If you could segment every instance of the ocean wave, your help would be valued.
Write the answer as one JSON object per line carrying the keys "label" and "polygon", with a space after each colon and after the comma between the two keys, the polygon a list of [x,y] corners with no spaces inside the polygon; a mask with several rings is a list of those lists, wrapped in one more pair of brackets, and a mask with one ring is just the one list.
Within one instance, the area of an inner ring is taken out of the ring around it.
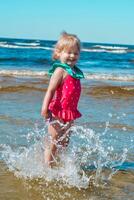
{"label": "ocean wave", "polygon": [[119,49],[113,50],[109,49],[111,50],[101,49],[96,49],[90,48],[92,49],[84,49],[86,48],[82,49],[82,51],[89,52],[99,52],[97,53],[101,52],[112,53],[122,54],[123,53],[127,53],[128,51],[124,49]]}
{"label": "ocean wave", "polygon": [[92,49],[88,48],[90,49],[84,48],[83,47],[82,51],[87,52],[106,52],[106,50],[104,49],[96,49],[90,48]]}
{"label": "ocean wave", "polygon": [[127,53],[127,51],[125,50],[108,50],[105,52],[110,53],[115,53],[120,54]]}
{"label": "ocean wave", "polygon": [[37,45],[35,45],[39,43],[31,43],[30,45],[30,43],[26,45],[25,42],[23,46],[23,42],[21,46],[20,44],[18,45],[13,44],[9,44],[6,42],[0,42],[0,47],[3,48],[7,48],[11,49],[9,48],[20,49],[40,49],[49,50],[53,50],[53,48],[52,47],[48,47]]}
{"label": "ocean wave", "polygon": [[134,49],[133,48],[129,48],[124,46],[125,47],[121,46],[114,46],[110,45],[112,46],[104,45],[95,45],[93,46],[92,46],[88,48],[83,48],[82,51],[89,52],[96,52],[100,53],[98,52],[102,53],[100,52],[112,53],[116,54],[117,52],[117,54],[132,53],[134,52]]}
{"label": "ocean wave", "polygon": [[[39,41],[35,42],[17,42],[9,43],[5,41],[4,42],[0,42],[0,47],[2,48],[6,48],[13,49],[11,48],[18,49],[38,49],[49,50],[53,50],[54,47],[44,46],[41,45]],[[99,45],[95,45],[90,48],[82,48],[81,51],[86,52],[95,52],[102,53],[100,52],[104,53],[102,52],[110,53],[114,53],[121,54],[129,52],[134,52],[134,49],[128,49],[127,47],[111,46]]]}
{"label": "ocean wave", "polygon": [[[100,59],[100,56],[97,60],[97,57],[94,61],[94,58],[90,58],[90,60],[85,60],[79,61],[80,65],[82,66],[86,66],[88,63],[88,65],[92,64],[90,65],[98,64],[100,60],[107,61],[109,62],[110,60],[112,63],[115,62],[121,63],[125,64],[119,67],[122,68],[128,68],[133,69],[134,60],[133,59],[123,58],[125,59],[119,58],[115,58],[107,57],[109,58],[105,57],[103,58],[101,57]],[[16,62],[30,62],[44,64],[51,64],[52,62],[53,61],[48,58],[33,57],[32,55],[32,57],[28,57],[24,56],[25,57],[20,57],[16,56],[18,57],[0,57],[0,62],[11,62],[9,61]],[[129,65],[126,65],[126,63],[128,64],[129,62]],[[118,66],[114,66],[115,68]]]}
{"label": "ocean wave", "polygon": [[108,98],[110,95],[110,98],[129,97],[134,97],[134,85],[133,87],[131,86],[119,86],[115,85],[117,86],[109,85],[101,85],[97,86],[90,86],[90,88],[84,87],[83,88],[83,92],[88,95],[96,97],[103,98],[107,96]]}
{"label": "ocean wave", "polygon": [[130,75],[129,73],[129,75],[125,75],[124,77],[124,75],[120,75],[108,74],[87,74],[89,73],[85,74],[86,79],[93,80],[106,80],[121,81],[132,81],[133,83],[134,79],[134,75]]}
{"label": "ocean wave", "polygon": [[24,46],[22,45],[27,46],[39,46],[41,44],[38,42],[31,42],[27,43],[23,42],[16,42],[13,44],[20,45]]}
{"label": "ocean wave", "polygon": [[125,50],[129,48],[127,47],[123,47],[117,46],[113,46],[99,45],[95,45],[92,47],[105,49],[118,50]]}
{"label": "ocean wave", "polygon": [[36,91],[40,91],[44,92],[46,89],[45,88],[37,87],[30,85],[32,86],[28,85],[30,86],[26,85],[17,85],[13,86],[0,86],[0,92],[15,92],[30,91],[34,91],[32,90]]}
{"label": "ocean wave", "polygon": [[130,91],[134,91],[134,87],[130,87],[132,86],[128,87],[123,87],[124,90]]}
{"label": "ocean wave", "polygon": [[[97,73],[99,74],[84,73],[86,79],[91,80],[105,80],[122,81],[132,81],[133,83],[134,79],[134,75],[129,74],[125,75],[121,75],[109,74],[103,74]],[[0,76],[4,76],[19,77],[28,77],[26,76],[33,77],[43,77],[48,75],[48,71],[40,71],[24,70],[0,70]]]}
{"label": "ocean wave", "polygon": [[0,41],[0,45],[8,44],[7,43],[6,41],[2,41],[1,43]]}
{"label": "ocean wave", "polygon": [[10,76],[17,77],[21,76],[28,77],[26,76],[33,77],[42,77],[46,76],[48,72],[46,71],[38,71],[24,70],[0,70],[0,76]]}
{"label": "ocean wave", "polygon": [[[103,98],[104,96],[119,97],[126,97],[133,96],[134,98],[134,87],[130,86],[120,86],[104,85],[94,86],[90,85],[90,88],[83,84],[82,86],[83,90],[83,94],[85,94],[96,97],[98,96]],[[41,83],[37,85],[27,82],[27,84],[9,85],[5,86],[7,85],[0,86],[0,93],[8,93],[19,92],[36,91],[45,92],[47,88],[47,84]]]}

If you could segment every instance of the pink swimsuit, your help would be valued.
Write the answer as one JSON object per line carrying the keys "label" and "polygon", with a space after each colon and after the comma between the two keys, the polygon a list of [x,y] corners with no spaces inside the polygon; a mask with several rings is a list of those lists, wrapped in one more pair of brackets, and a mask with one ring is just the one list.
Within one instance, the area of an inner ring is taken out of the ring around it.
{"label": "pink swimsuit", "polygon": [[64,122],[68,122],[76,119],[77,118],[81,117],[81,114],[77,109],[78,102],[80,97],[81,89],[80,79],[77,79],[68,74],[61,85],[58,87],[55,93],[55,95],[51,101],[49,105],[49,109],[54,115],[54,116],[58,117],[58,118],[63,120]]}

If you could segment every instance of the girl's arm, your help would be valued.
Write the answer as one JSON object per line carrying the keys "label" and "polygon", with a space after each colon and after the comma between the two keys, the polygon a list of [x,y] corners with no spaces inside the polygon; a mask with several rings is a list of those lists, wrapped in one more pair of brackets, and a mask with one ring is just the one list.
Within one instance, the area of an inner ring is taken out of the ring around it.
{"label": "girl's arm", "polygon": [[44,118],[45,116],[45,120],[46,119],[50,117],[49,109],[48,111],[49,104],[54,95],[55,91],[60,84],[62,83],[64,71],[62,68],[56,68],[56,69],[53,74],[50,80],[48,88],[45,96],[44,99],[42,107],[41,114]]}

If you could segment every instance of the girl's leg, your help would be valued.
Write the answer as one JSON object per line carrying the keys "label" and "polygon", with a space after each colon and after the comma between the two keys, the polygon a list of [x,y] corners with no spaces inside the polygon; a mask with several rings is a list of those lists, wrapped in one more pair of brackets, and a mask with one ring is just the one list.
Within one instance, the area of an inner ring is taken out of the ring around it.
{"label": "girl's leg", "polygon": [[72,121],[68,123],[67,126],[66,125],[63,129],[62,127],[62,134],[60,138],[59,137],[59,142],[62,147],[65,148],[68,146],[70,138],[71,132],[71,130],[69,130],[73,124],[73,121]]}
{"label": "girl's leg", "polygon": [[[47,146],[45,150],[45,163],[49,166],[51,167],[54,162],[55,154],[56,156],[57,146],[59,145],[64,148],[68,146],[69,142],[70,133],[69,128],[72,126],[73,122],[71,122],[64,126],[62,126],[57,122],[53,123],[55,124],[50,124],[48,127],[48,131],[51,137],[51,138],[48,145]],[[53,120],[55,120],[54,118]]]}
{"label": "girl's leg", "polygon": [[47,145],[45,148],[45,156],[44,154],[45,158],[45,164],[46,164],[51,167],[54,161],[54,158],[57,150],[57,146],[58,132],[57,128],[53,125],[49,125],[48,128],[48,133],[49,133],[51,138],[48,140],[46,145]]}

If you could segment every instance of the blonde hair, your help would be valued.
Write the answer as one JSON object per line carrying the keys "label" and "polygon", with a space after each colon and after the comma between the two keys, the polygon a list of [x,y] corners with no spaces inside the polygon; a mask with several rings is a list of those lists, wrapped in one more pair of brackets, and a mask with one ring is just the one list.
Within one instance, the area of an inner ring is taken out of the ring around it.
{"label": "blonde hair", "polygon": [[65,32],[63,32],[60,37],[58,41],[55,46],[52,58],[55,60],[59,59],[59,53],[65,49],[74,48],[72,47],[77,46],[79,51],[80,51],[80,41],[78,37],[76,35],[67,33]]}

